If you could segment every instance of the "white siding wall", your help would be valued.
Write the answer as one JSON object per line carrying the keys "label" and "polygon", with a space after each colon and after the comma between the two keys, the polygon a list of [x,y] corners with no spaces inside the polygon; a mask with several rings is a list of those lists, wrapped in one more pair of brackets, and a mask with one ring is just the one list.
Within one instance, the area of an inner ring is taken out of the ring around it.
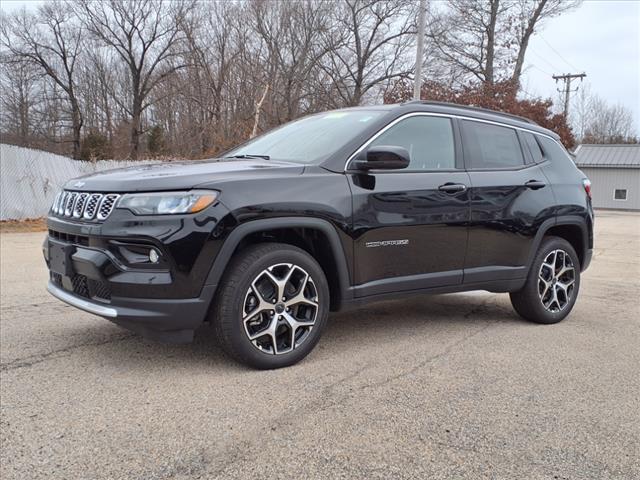
{"label": "white siding wall", "polygon": [[[582,167],[581,169],[592,183],[592,190],[593,204],[595,208],[608,208],[617,209],[640,210],[640,169],[636,168],[604,168]],[[614,200],[614,189],[627,189],[627,201]]]}
{"label": "white siding wall", "polygon": [[33,218],[46,216],[55,195],[69,179],[105,170],[130,166],[151,162],[139,162],[106,160],[95,162],[86,162],[73,160],[69,158],[37,150],[18,147],[4,144],[0,144],[0,220]]}

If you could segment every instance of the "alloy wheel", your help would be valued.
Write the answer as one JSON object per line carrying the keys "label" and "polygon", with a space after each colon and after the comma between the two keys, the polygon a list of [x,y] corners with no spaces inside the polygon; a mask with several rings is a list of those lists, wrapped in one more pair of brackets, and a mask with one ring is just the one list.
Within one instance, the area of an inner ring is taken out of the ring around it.
{"label": "alloy wheel", "polygon": [[276,355],[290,352],[306,341],[317,319],[319,305],[318,292],[311,276],[300,266],[288,263],[282,263],[270,266],[255,277],[245,296],[242,311],[242,321],[246,335],[255,347],[264,352]]}
{"label": "alloy wheel", "polygon": [[538,291],[539,297],[545,309],[554,313],[562,311],[570,302],[575,288],[576,272],[572,261],[568,253],[564,250],[558,249],[551,252],[547,255],[540,268],[538,278]]}

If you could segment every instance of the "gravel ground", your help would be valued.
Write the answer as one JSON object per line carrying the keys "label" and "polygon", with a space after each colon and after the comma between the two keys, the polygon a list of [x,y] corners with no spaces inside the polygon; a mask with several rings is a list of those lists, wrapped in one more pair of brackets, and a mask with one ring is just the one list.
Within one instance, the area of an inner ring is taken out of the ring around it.
{"label": "gravel ground", "polygon": [[6,233],[1,235],[0,379],[1,383],[1,479],[363,478],[470,478],[585,479],[640,478],[640,214],[600,212],[597,221],[597,246],[593,264],[583,278],[582,291],[573,314],[559,325],[543,326],[523,322],[511,311],[508,296],[483,293],[447,295],[376,304],[364,309],[334,315],[317,349],[302,363],[284,370],[261,372],[246,369],[226,359],[214,345],[209,328],[200,331],[194,345],[168,346],[146,341],[103,320],[64,305],[45,293],[46,273],[40,250],[43,233]]}

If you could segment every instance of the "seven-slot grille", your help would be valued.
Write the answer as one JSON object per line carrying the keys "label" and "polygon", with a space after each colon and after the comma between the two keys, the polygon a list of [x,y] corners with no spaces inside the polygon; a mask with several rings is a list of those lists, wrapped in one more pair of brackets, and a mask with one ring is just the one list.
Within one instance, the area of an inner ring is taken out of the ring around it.
{"label": "seven-slot grille", "polygon": [[58,216],[78,219],[103,221],[110,215],[113,210],[120,195],[116,194],[107,194],[63,191],[56,195],[51,210],[52,213]]}

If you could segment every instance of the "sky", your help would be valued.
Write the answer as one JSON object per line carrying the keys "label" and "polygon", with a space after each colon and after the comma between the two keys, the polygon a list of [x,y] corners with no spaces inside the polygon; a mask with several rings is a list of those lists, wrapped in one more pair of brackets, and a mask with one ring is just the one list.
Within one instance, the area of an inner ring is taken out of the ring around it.
{"label": "sky", "polygon": [[[600,96],[611,104],[619,103],[630,109],[634,115],[636,131],[640,133],[640,0],[585,0],[580,7],[553,19],[549,19],[531,40],[526,56],[523,86],[528,95],[557,98],[557,88],[563,87],[550,77],[555,74],[586,73],[585,81],[590,84],[591,92]],[[20,8],[25,5],[29,8],[35,8],[43,0],[0,0],[1,9],[9,12]],[[571,85],[580,87],[580,81],[576,81]]]}
{"label": "sky", "polygon": [[[591,92],[599,95],[609,103],[619,103],[633,111],[636,131],[640,133],[640,0],[587,0],[577,9],[547,21],[530,42],[525,61],[526,71],[523,80],[523,87],[529,94],[557,98],[556,88],[562,88],[562,83],[555,84],[551,74],[586,73]],[[571,85],[580,87],[580,81],[576,80]]]}

